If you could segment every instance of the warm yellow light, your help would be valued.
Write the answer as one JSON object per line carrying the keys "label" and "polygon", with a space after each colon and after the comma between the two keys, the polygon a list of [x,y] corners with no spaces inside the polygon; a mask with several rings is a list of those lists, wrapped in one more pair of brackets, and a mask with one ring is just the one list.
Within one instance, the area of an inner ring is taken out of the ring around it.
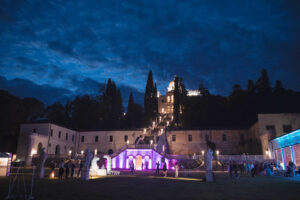
{"label": "warm yellow light", "polygon": [[84,151],[82,149],[81,152],[82,156],[84,153]]}
{"label": "warm yellow light", "polygon": [[97,155],[98,150],[96,148],[94,151],[94,155]]}
{"label": "warm yellow light", "polygon": [[73,154],[72,153],[72,150],[69,150],[69,155]]}
{"label": "warm yellow light", "polygon": [[219,150],[216,150],[217,157],[219,154]]}
{"label": "warm yellow light", "polygon": [[203,149],[201,152],[203,156],[205,152],[205,151]]}
{"label": "warm yellow light", "polygon": [[50,178],[54,178],[55,176],[54,171],[50,174]]}
{"label": "warm yellow light", "polygon": [[34,149],[32,149],[31,152],[31,156],[37,153],[38,152]]}

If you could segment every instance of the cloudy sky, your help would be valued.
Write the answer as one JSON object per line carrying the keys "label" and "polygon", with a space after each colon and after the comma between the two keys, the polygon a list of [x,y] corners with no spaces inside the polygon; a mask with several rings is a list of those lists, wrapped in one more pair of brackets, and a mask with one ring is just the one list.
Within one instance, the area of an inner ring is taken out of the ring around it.
{"label": "cloudy sky", "polygon": [[175,74],[183,77],[185,83],[188,88],[197,88],[201,81],[212,93],[226,95],[231,91],[233,84],[237,83],[245,87],[248,79],[256,80],[259,76],[261,68],[267,68],[273,84],[277,78],[282,80],[285,87],[300,91],[300,1],[282,0],[250,0],[224,0],[220,1],[206,0],[188,0],[184,1],[166,0],[138,0],[134,1],[116,0],[60,0],[1,0],[0,5],[0,75],[9,80],[17,78],[29,80],[39,85],[45,84],[77,93],[88,91],[88,88],[96,82],[103,83],[110,77],[118,84],[135,89],[140,92],[144,92],[147,74],[151,68],[159,89],[163,92]]}

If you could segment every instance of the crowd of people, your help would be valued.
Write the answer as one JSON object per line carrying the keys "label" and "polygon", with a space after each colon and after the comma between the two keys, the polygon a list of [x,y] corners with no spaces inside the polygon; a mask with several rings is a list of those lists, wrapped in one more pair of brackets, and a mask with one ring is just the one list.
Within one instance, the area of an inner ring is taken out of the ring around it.
{"label": "crowd of people", "polygon": [[[77,177],[81,177],[80,176],[83,166],[83,164],[81,160],[76,161],[74,160],[62,160],[58,163],[52,160],[50,164],[51,174],[55,174],[55,168],[58,167],[58,175],[59,179],[63,179],[64,178],[66,179],[71,178],[75,178],[75,175],[77,174]],[[75,169],[77,173],[76,174],[75,173]]]}

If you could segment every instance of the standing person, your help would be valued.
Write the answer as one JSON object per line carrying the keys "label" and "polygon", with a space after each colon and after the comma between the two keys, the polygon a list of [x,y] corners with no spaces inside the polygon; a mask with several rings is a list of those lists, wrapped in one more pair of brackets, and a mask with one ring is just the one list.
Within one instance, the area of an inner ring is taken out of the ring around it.
{"label": "standing person", "polygon": [[234,165],[234,170],[235,178],[238,178],[238,165],[239,167],[238,163],[235,162]]}
{"label": "standing person", "polygon": [[165,161],[164,164],[163,169],[164,177],[167,177],[167,166]]}
{"label": "standing person", "polygon": [[59,178],[61,181],[63,176],[64,170],[64,162],[62,159],[59,165]]}
{"label": "standing person", "polygon": [[51,171],[50,176],[53,176],[54,178],[55,172],[55,165],[53,159],[50,164],[50,167]]}
{"label": "standing person", "polygon": [[82,170],[83,166],[83,163],[80,159],[79,161],[79,168],[77,174],[77,176],[78,178]]}
{"label": "standing person", "polygon": [[255,175],[255,168],[253,163],[252,162],[250,166],[251,172],[251,176],[254,177]]}
{"label": "standing person", "polygon": [[159,160],[156,164],[156,175],[159,175],[159,171],[160,165]]}
{"label": "standing person", "polygon": [[67,161],[65,165],[65,179],[68,179],[69,175],[69,161]]}
{"label": "standing person", "polygon": [[134,165],[133,160],[130,165],[131,173],[132,174],[134,174]]}
{"label": "standing person", "polygon": [[233,178],[233,167],[234,169],[233,161],[230,161],[229,168],[230,179],[231,178]]}
{"label": "standing person", "polygon": [[176,162],[175,167],[175,177],[178,177],[179,170],[179,166],[178,162]]}
{"label": "standing person", "polygon": [[72,161],[71,166],[71,178],[73,178],[74,173],[75,169],[75,165],[74,161]]}

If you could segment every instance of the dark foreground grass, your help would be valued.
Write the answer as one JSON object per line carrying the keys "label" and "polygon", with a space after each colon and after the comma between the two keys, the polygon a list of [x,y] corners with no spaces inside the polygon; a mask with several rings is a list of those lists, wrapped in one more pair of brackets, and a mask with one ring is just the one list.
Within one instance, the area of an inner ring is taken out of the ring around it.
{"label": "dark foreground grass", "polygon": [[[209,200],[253,200],[266,199],[279,200],[300,199],[300,182],[293,179],[260,176],[253,178],[244,176],[237,180],[230,179],[224,174],[220,173],[216,175],[216,182],[208,183],[195,180],[175,179],[165,179],[161,177],[146,176],[141,174],[134,176],[127,175],[113,176],[109,176],[102,178],[85,181],[81,181],[77,179],[61,180],[46,179],[40,180],[35,180],[35,184],[33,192],[34,198],[40,200],[75,200],[80,199],[84,200],[91,199],[103,200],[110,199],[119,199],[142,200],[152,199],[156,200],[165,199],[185,199],[190,200],[194,199]],[[0,200],[2,200],[7,195],[9,178],[0,178]],[[191,177],[201,177],[201,174],[194,173]],[[25,178],[29,181],[30,177]]]}

